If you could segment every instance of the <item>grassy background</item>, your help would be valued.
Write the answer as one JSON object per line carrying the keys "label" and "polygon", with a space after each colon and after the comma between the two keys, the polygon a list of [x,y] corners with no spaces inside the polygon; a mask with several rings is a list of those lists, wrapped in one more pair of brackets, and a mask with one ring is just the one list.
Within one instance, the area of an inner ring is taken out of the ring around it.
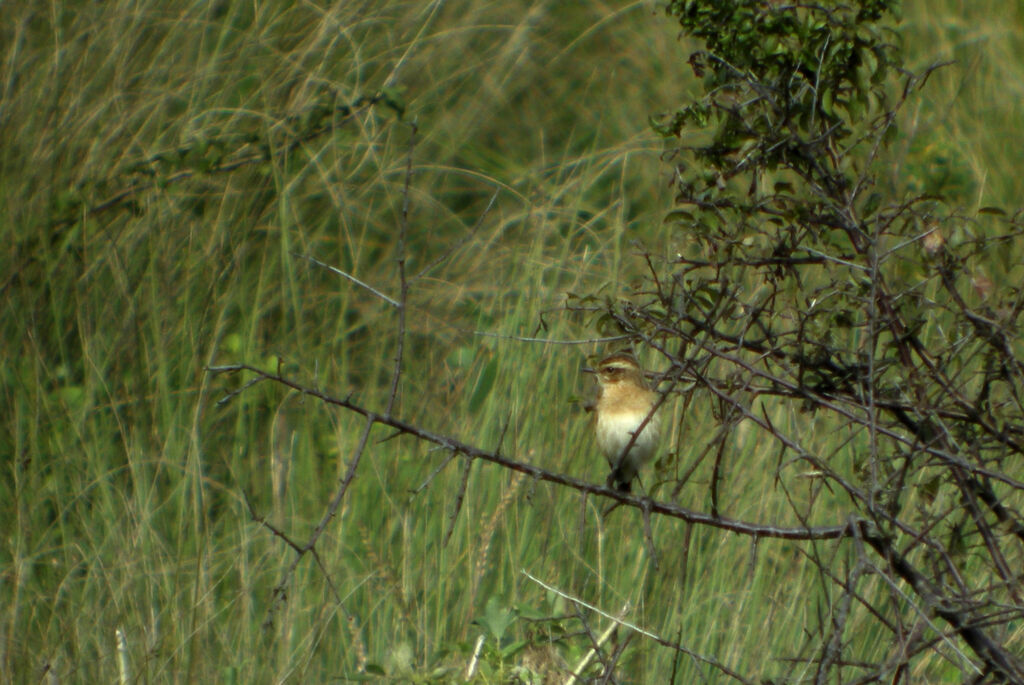
{"label": "grassy background", "polygon": [[[397,297],[396,259],[412,121],[417,123],[408,223],[409,317],[398,416],[476,444],[599,482],[606,476],[576,398],[585,391],[580,362],[603,347],[527,343],[521,336],[564,340],[597,337],[596,321],[563,311],[567,293],[622,297],[645,270],[632,241],[641,241],[656,259],[672,255],[682,240],[660,222],[673,201],[663,143],[648,130],[647,117],[677,107],[694,87],[675,28],[653,4],[555,3],[193,3],[3,3],[0,8],[0,228],[3,245],[0,521],[0,681],[110,682],[119,676],[118,630],[132,677],[142,682],[320,682],[344,680],[369,663],[395,677],[461,672],[478,635],[487,635],[483,672],[495,682],[524,667],[541,674],[575,663],[590,646],[570,605],[523,576],[522,570],[613,613],[630,603],[628,619],[756,679],[802,674],[793,661],[807,632],[818,631],[821,588],[807,554],[847,555],[843,545],[801,546],[763,541],[753,556],[747,539],[655,520],[660,565],[653,568],[634,512],[598,517],[598,503],[477,463],[449,544],[442,545],[460,476],[457,460],[416,494],[447,455],[376,428],[352,489],[318,549],[325,572],[307,557],[287,589],[288,601],[271,613],[271,596],[294,552],[251,519],[247,505],[301,542],[318,522],[363,428],[360,419],[267,385],[255,386],[221,408],[214,403],[242,379],[209,377],[206,365],[242,361],[282,368],[296,378],[378,409],[385,407],[396,341],[396,311],[379,297],[295,255],[311,255]],[[891,173],[915,188],[946,191],[965,208],[1020,202],[1019,156],[1013,143],[1024,115],[1024,43],[1020,5],[908,1],[902,30],[910,68],[953,58],[905,113]],[[734,446],[747,459],[721,494],[729,516],[786,523],[791,515],[773,481],[774,456],[758,449],[757,436],[740,429]],[[398,89],[406,120],[381,104],[329,121],[331,130],[267,160],[213,173],[223,151],[254,151],[253,140],[284,144],[318,103],[346,104],[387,87]],[[680,473],[700,453],[714,419],[697,396],[666,442],[666,469]],[[634,635],[618,672],[625,682],[664,681],[675,654]],[[706,510],[707,469],[701,466],[683,491],[683,504]],[[680,660],[678,682],[723,679],[699,660]],[[137,185],[130,206],[89,215],[83,210]],[[960,679],[956,663],[935,658],[916,676]],[[877,656],[876,634],[851,629],[855,653]],[[511,612],[568,617],[557,621],[511,621]],[[497,635],[532,645],[499,655]],[[588,612],[589,629],[599,634],[608,621]],[[790,430],[808,430],[807,417],[791,416]],[[544,640],[574,632],[555,649]]]}

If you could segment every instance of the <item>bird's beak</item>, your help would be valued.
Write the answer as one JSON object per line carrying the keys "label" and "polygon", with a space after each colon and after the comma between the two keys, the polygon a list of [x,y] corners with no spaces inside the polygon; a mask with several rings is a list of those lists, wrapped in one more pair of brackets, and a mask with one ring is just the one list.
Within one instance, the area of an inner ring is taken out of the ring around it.
{"label": "bird's beak", "polygon": [[583,373],[587,373],[596,374],[597,370],[590,367],[585,366],[580,368]]}

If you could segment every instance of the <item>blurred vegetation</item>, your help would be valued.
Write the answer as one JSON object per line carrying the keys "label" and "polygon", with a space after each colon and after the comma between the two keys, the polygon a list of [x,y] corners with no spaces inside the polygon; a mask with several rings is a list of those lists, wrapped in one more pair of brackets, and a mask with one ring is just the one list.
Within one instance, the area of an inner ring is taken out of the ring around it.
{"label": "blurred vegetation", "polygon": [[[408,198],[407,269],[410,278],[404,368],[396,415],[434,430],[600,483],[605,476],[577,400],[587,389],[578,367],[604,346],[543,344],[523,339],[578,340],[598,337],[594,318],[565,312],[567,294],[597,293],[616,302],[647,270],[634,242],[663,259],[678,253],[665,142],[648,125],[696,93],[675,24],[654,4],[558,3],[133,3],[2,3],[0,17],[0,320],[3,334],[0,517],[7,531],[0,550],[0,679],[6,682],[128,680],[187,682],[342,681],[382,674],[408,682],[459,679],[484,634],[479,682],[533,681],[567,672],[591,647],[581,625],[598,634],[609,625],[522,576],[523,570],[614,614],[629,602],[628,620],[748,674],[768,679],[791,668],[758,656],[782,651],[814,616],[791,599],[817,577],[799,545],[765,542],[753,557],[748,541],[670,521],[653,521],[656,541],[691,540],[662,551],[658,570],[650,567],[638,515],[622,510],[603,520],[596,504],[482,464],[471,468],[465,504],[447,546],[442,543],[460,477],[458,460],[418,491],[448,455],[375,429],[358,477],[312,559],[303,560],[280,607],[271,598],[295,552],[251,517],[251,511],[300,540],[317,524],[359,437],[362,420],[265,384],[247,390],[222,407],[215,402],[245,379],[209,377],[206,366],[240,360],[284,372],[377,409],[385,407],[396,346],[396,313],[384,299],[304,258],[314,257],[395,298],[397,240]],[[907,2],[900,32],[911,68],[949,59],[902,118],[890,173],[895,182],[948,195],[967,210],[1018,201],[1019,161],[1008,144],[1022,118],[1024,64],[1018,5]],[[756,436],[737,429],[733,446],[749,459],[722,492],[745,518],[793,523],[773,487],[774,456],[759,451]],[[623,682],[696,681],[708,667],[639,639],[625,645]],[[665,462],[690,463],[712,408],[692,405],[665,446]],[[694,474],[691,507],[706,509],[708,472]],[[792,415],[791,430],[813,428],[814,417]],[[922,666],[933,679],[950,672],[940,661]],[[409,154],[413,169],[408,197],[404,190]],[[420,131],[410,152],[411,121]]]}

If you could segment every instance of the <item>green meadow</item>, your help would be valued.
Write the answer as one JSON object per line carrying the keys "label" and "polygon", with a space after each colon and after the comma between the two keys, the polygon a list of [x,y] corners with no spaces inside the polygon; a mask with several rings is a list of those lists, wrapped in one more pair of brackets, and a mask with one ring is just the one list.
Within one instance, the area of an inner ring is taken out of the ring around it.
{"label": "green meadow", "polygon": [[[760,541],[654,516],[649,549],[640,512],[623,506],[603,517],[607,503],[376,426],[364,437],[365,418],[249,374],[212,374],[208,367],[245,362],[367,408],[473,445],[600,484],[608,474],[582,407],[590,386],[580,367],[609,347],[598,309],[641,288],[650,260],[664,265],[688,239],[663,218],[673,207],[671,148],[648,123],[699,92],[686,60],[692,48],[657,3],[450,2],[0,2],[0,467],[0,682],[207,683],[462,682],[474,662],[473,683],[564,682],[616,617],[689,651],[685,655],[623,625],[603,645],[622,683],[732,683],[728,670],[756,682],[813,682],[807,635],[821,631],[827,594],[813,560],[847,555],[849,542]],[[942,193],[964,211],[1021,204],[1020,126],[1024,118],[1024,7],[1016,2],[906,1],[899,31],[910,70],[950,61],[900,113],[900,137],[888,152],[886,173],[917,192]],[[644,475],[648,485],[692,470],[678,504],[708,512],[710,460],[697,461],[717,426],[710,398],[694,393],[673,398],[660,464]],[[741,424],[732,441],[744,461],[720,486],[724,514],[742,520],[799,525],[774,478],[778,456]],[[910,682],[959,682],[970,675],[952,648],[915,662]],[[878,661],[888,636],[849,626],[850,652]],[[332,516],[328,509],[364,436],[358,469]],[[790,432],[814,432],[814,415],[778,416]],[[843,523],[852,511],[836,493],[833,518],[817,524]],[[817,436],[823,451],[842,451],[845,434]],[[296,552],[325,521],[313,555]]]}

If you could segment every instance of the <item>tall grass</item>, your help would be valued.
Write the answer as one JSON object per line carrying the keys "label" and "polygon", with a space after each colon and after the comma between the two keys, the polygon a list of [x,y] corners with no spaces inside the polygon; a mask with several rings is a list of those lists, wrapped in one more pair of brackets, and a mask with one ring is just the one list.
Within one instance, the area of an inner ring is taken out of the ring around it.
{"label": "tall grass", "polygon": [[[497,682],[528,662],[536,672],[562,672],[590,646],[576,635],[585,619],[595,635],[608,624],[526,579],[523,570],[614,614],[628,602],[627,619],[756,678],[800,670],[766,655],[795,656],[813,616],[801,595],[816,588],[807,554],[845,554],[841,545],[812,550],[775,542],[758,544],[672,521],[653,521],[659,564],[653,566],[638,513],[621,509],[602,519],[601,505],[483,464],[469,465],[466,497],[444,545],[463,466],[459,457],[430,480],[447,455],[376,429],[351,491],[317,549],[322,566],[307,557],[276,604],[273,595],[295,553],[249,511],[301,543],[322,515],[362,431],[362,420],[265,384],[250,388],[222,407],[215,402],[243,380],[209,376],[207,365],[239,361],[265,365],[378,410],[385,406],[397,340],[397,312],[385,300],[305,259],[314,256],[397,298],[397,251],[412,123],[416,124],[405,250],[410,284],[403,374],[396,414],[436,431],[596,481],[605,476],[577,401],[586,386],[578,367],[600,348],[525,341],[596,338],[595,322],[562,311],[567,293],[622,297],[646,270],[633,240],[663,259],[683,240],[660,222],[672,201],[664,144],[647,129],[648,116],[678,106],[692,85],[675,29],[652,4],[376,3],[196,3],[178,10],[163,2],[5,3],[0,9],[0,216],[3,354],[0,511],[6,532],[0,551],[0,681],[29,683],[53,673],[62,681],[335,682],[375,666],[398,678],[462,671],[479,633],[491,638],[480,679]],[[1020,10],[993,3],[914,3],[906,6],[905,35],[911,66],[952,58],[902,125],[908,135],[893,167],[926,187],[961,194],[965,207],[1016,202],[1020,163],[1006,148],[1022,116]],[[774,458],[738,430],[735,445],[750,457],[744,474],[727,474],[727,514],[784,523],[783,498],[773,484]],[[680,473],[695,459],[715,421],[699,400],[678,418],[662,474]],[[676,655],[634,635],[619,672],[626,682],[666,679]],[[499,654],[486,616],[512,610],[561,620],[512,623],[505,638],[532,642],[531,650]],[[387,89],[392,100],[329,115],[325,131],[289,146],[318,104],[349,105]],[[699,466],[681,501],[706,509],[709,466]],[[722,677],[699,660],[681,660],[678,683]],[[131,201],[88,213],[127,189]],[[117,630],[124,631],[125,659],[118,657]],[[225,169],[231,153],[249,161]]]}

